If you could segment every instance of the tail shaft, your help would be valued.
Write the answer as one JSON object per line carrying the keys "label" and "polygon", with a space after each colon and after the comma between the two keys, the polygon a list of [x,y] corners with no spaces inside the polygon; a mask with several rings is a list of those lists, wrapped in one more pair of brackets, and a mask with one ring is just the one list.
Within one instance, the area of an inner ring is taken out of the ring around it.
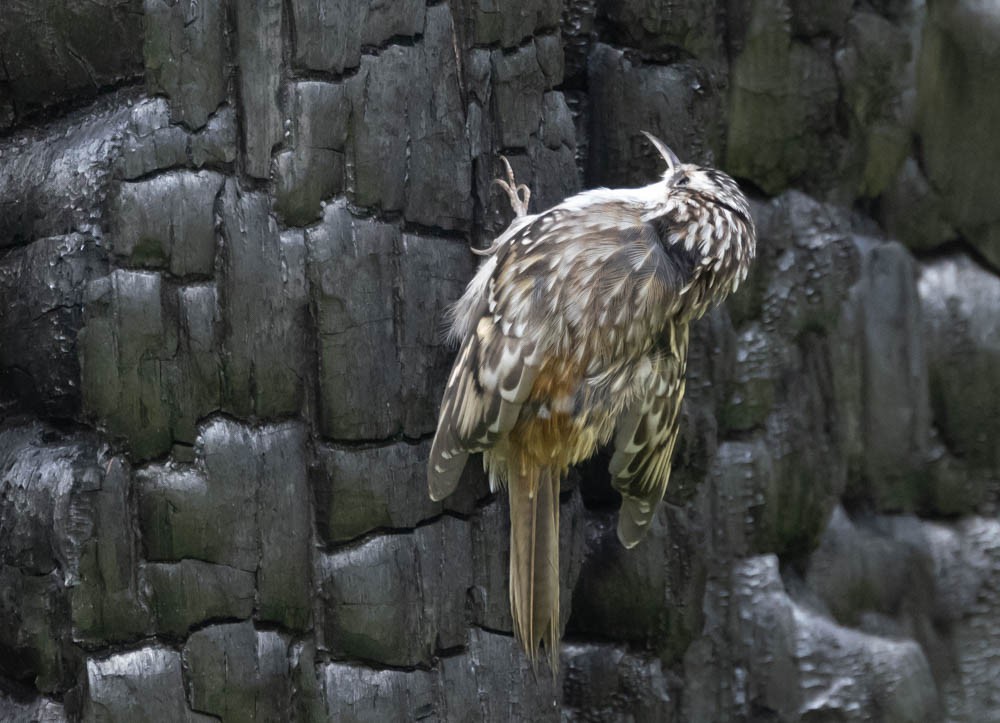
{"label": "tail shaft", "polygon": [[558,666],[560,627],[559,598],[559,476],[551,471],[522,465],[509,471],[509,491],[511,522],[510,579],[510,600],[515,634],[533,665],[537,662],[539,644],[544,644],[549,657],[550,667],[554,673]]}

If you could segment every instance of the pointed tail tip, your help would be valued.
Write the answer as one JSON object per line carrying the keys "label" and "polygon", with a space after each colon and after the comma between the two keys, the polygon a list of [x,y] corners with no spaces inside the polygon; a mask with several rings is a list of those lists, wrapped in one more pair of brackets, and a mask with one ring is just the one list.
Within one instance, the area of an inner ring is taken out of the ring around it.
{"label": "pointed tail tip", "polygon": [[[537,641],[533,649],[523,640],[514,633],[531,668],[533,676],[538,677],[540,665],[539,661],[544,660],[554,680],[558,679],[560,668],[560,644],[551,645],[541,641]],[[543,653],[540,649],[544,649]]]}
{"label": "pointed tail tip", "polygon": [[560,670],[560,650],[558,645],[549,651],[548,660],[548,664],[552,677],[554,681],[558,679]]}
{"label": "pointed tail tip", "polygon": [[508,484],[511,517],[510,538],[510,602],[515,635],[535,671],[542,647],[554,676],[558,673],[560,646],[559,506],[559,477],[551,470],[529,467],[524,474],[511,474]]}

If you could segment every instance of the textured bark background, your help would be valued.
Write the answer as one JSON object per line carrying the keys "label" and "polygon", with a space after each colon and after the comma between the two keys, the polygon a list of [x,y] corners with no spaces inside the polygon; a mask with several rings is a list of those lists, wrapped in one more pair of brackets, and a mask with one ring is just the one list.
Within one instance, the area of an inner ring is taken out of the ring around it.
{"label": "textured bark background", "polygon": [[[0,720],[319,720],[1000,721],[1000,235],[1000,9],[982,0],[523,0],[399,0],[6,0],[0,21]],[[748,285],[695,330],[681,441],[666,505],[644,544],[627,552],[614,539],[615,504],[600,458],[571,477],[562,501],[564,637],[560,678],[532,674],[513,642],[507,603],[507,511],[474,468],[455,497],[433,504],[425,493],[424,467],[450,351],[439,343],[443,312],[475,270],[470,245],[485,244],[511,217],[505,200],[489,185],[505,152],[540,209],[584,187],[649,183],[660,165],[638,132],[659,134],[684,158],[722,166],[754,192],[760,255]]]}

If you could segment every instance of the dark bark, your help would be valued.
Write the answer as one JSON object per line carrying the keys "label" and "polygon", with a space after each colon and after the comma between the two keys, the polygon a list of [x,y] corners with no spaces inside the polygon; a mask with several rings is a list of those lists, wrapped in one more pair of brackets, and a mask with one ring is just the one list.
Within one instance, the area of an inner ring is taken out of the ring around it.
{"label": "dark bark", "polygon": [[[1000,13],[983,2],[888,2],[584,0],[373,2],[366,0],[110,0],[70,2],[11,0],[0,20],[0,720],[795,720],[982,721],[995,714],[1000,643],[1000,386],[996,94]],[[424,464],[452,351],[442,343],[444,313],[476,269],[471,247],[486,244],[512,217],[506,199],[490,185],[506,154],[538,211],[585,187],[646,184],[660,171],[639,131],[662,135],[682,159],[721,166],[752,190],[760,240],[758,259],[743,289],[693,328],[686,395],[671,488],[645,542],[630,552],[620,546],[602,458],[574,473],[561,494],[562,674],[533,673],[512,637],[507,588],[509,517],[503,495],[491,496],[474,457],[456,494],[440,503],[426,496]]]}

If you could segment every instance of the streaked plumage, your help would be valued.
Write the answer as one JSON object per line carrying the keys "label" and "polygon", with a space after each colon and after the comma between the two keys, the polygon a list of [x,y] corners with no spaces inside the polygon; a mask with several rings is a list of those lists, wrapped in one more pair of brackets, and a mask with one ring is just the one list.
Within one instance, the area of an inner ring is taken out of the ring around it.
{"label": "streaked plumage", "polygon": [[437,500],[453,492],[470,453],[482,452],[492,489],[508,488],[511,510],[510,596],[515,633],[533,662],[543,641],[554,671],[559,658],[558,484],[570,466],[591,456],[598,447],[614,440],[610,469],[613,485],[623,494],[617,534],[625,547],[633,547],[644,534],[667,486],[684,384],[689,324],[745,280],[755,249],[755,233],[747,200],[731,177],[715,170],[681,163],[663,143],[649,136],[668,164],[662,180],[639,189],[587,190],[538,215],[526,215],[527,188],[515,185],[509,167],[506,188],[518,217],[484,254],[486,258],[452,313],[451,337],[461,345],[445,391],[428,469],[430,495]]}

